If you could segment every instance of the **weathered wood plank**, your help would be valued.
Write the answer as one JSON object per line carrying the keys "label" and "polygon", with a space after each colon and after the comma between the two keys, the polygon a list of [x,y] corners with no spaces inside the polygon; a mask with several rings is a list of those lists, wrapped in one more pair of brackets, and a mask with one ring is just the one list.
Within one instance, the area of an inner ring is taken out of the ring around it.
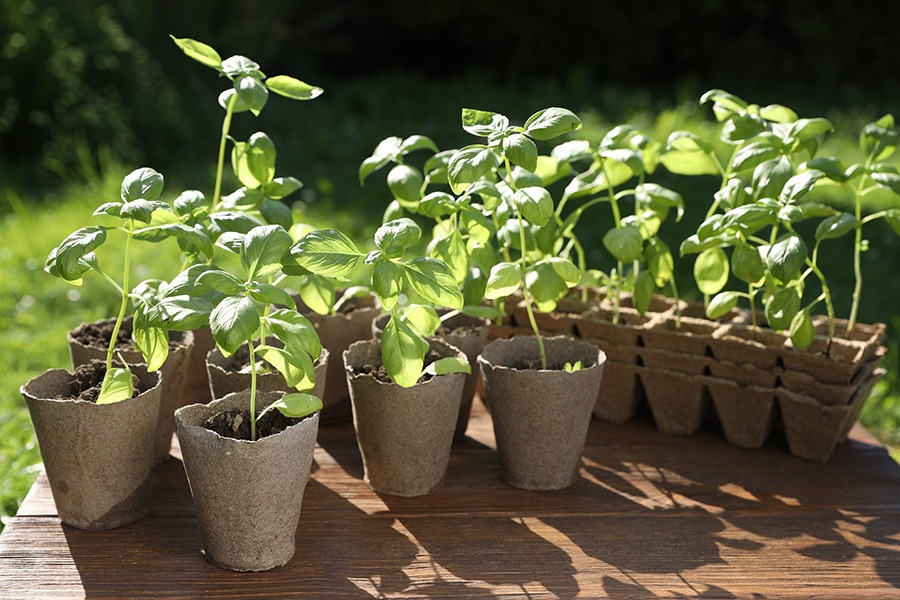
{"label": "weathered wood plank", "polygon": [[649,423],[639,421],[620,426],[593,422],[578,483],[571,489],[549,493],[524,492],[500,483],[489,415],[477,410],[466,443],[455,448],[444,487],[424,498],[408,499],[376,495],[361,480],[362,466],[350,426],[321,429],[314,476],[307,489],[298,535],[298,555],[286,567],[264,574],[235,574],[220,570],[203,559],[193,505],[180,462],[172,458],[155,473],[151,514],[139,523],[108,532],[86,533],[59,524],[45,478],[40,478],[20,511],[0,537],[0,598],[134,597],[139,598],[341,598],[346,597],[575,598],[676,596],[722,598],[900,598],[900,469],[860,426],[825,466],[790,457],[776,439],[759,452],[727,446],[713,430],[687,438],[656,433]]}

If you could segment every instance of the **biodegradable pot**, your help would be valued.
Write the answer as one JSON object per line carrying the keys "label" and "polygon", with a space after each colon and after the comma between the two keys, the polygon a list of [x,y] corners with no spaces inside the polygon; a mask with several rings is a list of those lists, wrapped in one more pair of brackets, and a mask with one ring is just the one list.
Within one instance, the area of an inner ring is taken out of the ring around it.
{"label": "biodegradable pot", "polygon": [[346,304],[353,308],[351,312],[329,315],[321,315],[312,311],[295,295],[298,310],[311,321],[316,329],[323,346],[334,359],[330,362],[326,372],[325,395],[322,399],[324,405],[320,416],[321,424],[326,425],[345,423],[353,418],[347,381],[341,358],[344,352],[353,343],[360,340],[368,340],[372,338],[371,328],[372,322],[380,313],[380,305],[374,295],[352,298]]}
{"label": "biodegradable pot", "polygon": [[[557,311],[549,312],[532,311],[539,330],[543,333],[551,335],[565,334],[572,336],[575,332],[575,325],[579,319],[578,315]],[[531,324],[524,301],[517,304],[513,310],[513,319],[516,326],[531,328]]]}
{"label": "biodegradable pot", "polygon": [[642,347],[637,350],[642,364],[653,369],[659,369],[689,374],[701,375],[708,374],[710,366],[715,361],[706,356],[683,352],[678,352],[648,347]]}
{"label": "biodegradable pot", "polygon": [[777,416],[775,389],[752,386],[741,386],[727,379],[709,378],[706,384],[728,443],[745,448],[760,448],[768,438],[774,425]]}
{"label": "biodegradable pot", "polygon": [[[251,389],[251,374],[232,370],[231,365],[232,360],[223,356],[219,348],[215,348],[207,354],[206,365],[212,398],[219,399],[230,394]],[[287,385],[282,375],[276,371],[272,370],[266,373],[257,375],[257,390],[265,392],[279,392],[288,393],[298,391]],[[309,392],[321,399],[327,389],[326,376],[330,355],[327,349],[323,348],[320,356],[315,365],[315,387]]]}
{"label": "biodegradable pot", "polygon": [[789,391],[780,387],[776,393],[778,398],[790,451],[795,456],[821,462],[827,461],[841,436],[852,411],[850,405],[825,405],[810,396]]}
{"label": "biodegradable pot", "polygon": [[646,398],[638,373],[639,368],[633,364],[627,364],[614,361],[610,359],[605,363],[604,372],[599,391],[593,411],[593,416],[604,421],[617,424],[624,423],[632,418]]}
{"label": "biodegradable pot", "polygon": [[[459,313],[451,317],[444,322],[442,329],[447,329],[449,333],[432,336],[462,351],[468,359],[472,373],[466,376],[459,413],[454,434],[454,444],[464,441],[476,388],[477,381],[480,377],[480,370],[477,360],[487,342],[490,324],[488,320]],[[379,317],[372,322],[373,338],[380,339],[383,330],[390,318],[390,314],[386,314]],[[439,314],[446,311],[438,310]]]}
{"label": "biodegradable pot", "polygon": [[[518,365],[539,360],[538,344],[535,337],[518,336],[507,340],[498,340],[487,344],[479,360],[482,369],[487,398],[490,405],[500,463],[500,478],[514,487],[532,490],[554,490],[569,487],[578,480],[577,469],[583,450],[593,410],[598,398],[606,357],[602,350],[591,344],[563,336],[543,338],[549,366],[556,366],[559,370],[520,369]],[[564,363],[582,361],[582,370],[569,373],[562,369]]]}
{"label": "biodegradable pot", "polygon": [[713,360],[708,364],[712,377],[731,381],[741,386],[754,386],[764,388],[773,388],[777,385],[779,375],[783,373],[783,369],[779,368],[768,370],[760,369],[751,365],[744,365],[722,360]]}
{"label": "biodegradable pot", "polygon": [[[843,319],[835,319],[835,337],[850,341],[862,342],[864,344],[878,346],[883,342],[886,332],[886,327],[884,323],[867,324],[857,323],[848,336],[847,329],[849,322]],[[828,318],[822,315],[818,315],[813,318],[816,335],[823,336],[827,336],[828,328]]]}
{"label": "biodegradable pot", "polygon": [[[447,467],[466,377],[464,373],[437,376],[408,388],[380,381],[370,374],[360,374],[359,370],[366,367],[378,367],[382,365],[380,340],[354,342],[343,356],[352,401],[354,426],[364,467],[364,481],[378,493],[408,497],[421,496],[435,489],[442,483]],[[432,350],[442,357],[454,356],[466,358],[461,351],[443,342],[433,339],[429,341]]]}
{"label": "biodegradable pot", "polygon": [[678,435],[691,435],[700,428],[709,406],[709,394],[706,388],[706,377],[688,375],[673,371],[641,367],[639,373],[657,428],[663,432]]}
{"label": "biodegradable pot", "polygon": [[712,321],[682,317],[680,321],[671,316],[665,315],[660,315],[648,324],[642,334],[644,346],[650,348],[700,356],[711,355],[710,348],[711,336],[721,325]]}
{"label": "biodegradable pot", "polygon": [[[186,473],[196,508],[205,552],[209,560],[220,567],[235,571],[263,571],[286,564],[295,554],[295,534],[300,516],[303,494],[309,478],[318,428],[318,413],[313,415],[279,433],[252,442],[224,437],[204,426],[208,419],[222,411],[249,408],[250,392],[246,390],[206,404],[189,405],[176,411],[176,420]],[[256,399],[257,413],[284,395],[280,392],[259,392]]]}
{"label": "biodegradable pot", "polygon": [[[675,307],[675,300],[671,298],[658,294],[654,294],[651,299],[650,305],[645,313],[651,316],[651,317],[660,314],[673,312]],[[620,308],[624,308],[636,311],[632,294],[624,292],[620,294]],[[600,308],[612,311],[614,307],[614,300],[607,295],[600,300],[599,304]]]}
{"label": "biodegradable pot", "polygon": [[733,308],[723,315],[715,319],[711,320],[706,316],[706,308],[704,304],[697,302],[687,301],[683,301],[681,312],[682,318],[688,318],[721,324],[745,324],[751,322],[751,317],[749,311],[738,307]]}
{"label": "biodegradable pot", "polygon": [[855,395],[850,402],[850,413],[837,442],[842,444],[846,439],[852,427],[859,417],[864,407],[865,403],[869,397],[874,386],[886,373],[885,369],[877,368],[867,378],[861,381]]}
{"label": "biodegradable pot", "polygon": [[31,380],[21,387],[35,430],[45,468],[59,517],[67,525],[84,530],[105,530],[129,524],[147,515],[161,392],[159,372],[147,373],[145,365],[131,365],[132,373],[138,378],[140,394],[133,398],[110,404],[99,405],[89,401],[58,398],[68,395],[72,375],[63,369],[49,370]]}
{"label": "biodegradable pot", "polygon": [[879,347],[875,345],[833,338],[829,348],[826,338],[816,337],[806,350],[788,348],[781,353],[785,370],[807,373],[823,384],[847,384],[857,378],[864,364],[879,351]]}
{"label": "biodegradable pot", "polygon": [[[175,431],[174,411],[184,405],[187,398],[183,392],[185,380],[194,350],[194,337],[192,332],[173,332],[169,332],[170,346],[168,357],[160,369],[161,379],[160,403],[157,428],[154,446],[154,465],[160,464],[168,457],[172,443],[172,436]],[[79,326],[68,334],[69,351],[74,369],[93,360],[106,361],[107,346],[99,347],[85,344],[79,337],[87,326],[104,326],[114,324],[115,319],[107,319]],[[137,349],[117,351],[129,365],[145,363],[144,358]],[[129,317],[122,322],[121,330],[130,335],[134,321]]]}
{"label": "biodegradable pot", "polygon": [[205,361],[209,352],[216,347],[216,343],[209,327],[208,326],[193,330],[194,345],[189,357],[186,375],[182,390],[183,404],[196,403],[207,403],[213,400],[210,391],[210,385]]}
{"label": "biodegradable pot", "polygon": [[785,345],[788,340],[787,336],[767,328],[731,324],[719,328],[712,336],[710,344],[713,356],[718,360],[741,364],[748,364],[764,370],[770,370],[781,365],[782,357],[785,352]]}

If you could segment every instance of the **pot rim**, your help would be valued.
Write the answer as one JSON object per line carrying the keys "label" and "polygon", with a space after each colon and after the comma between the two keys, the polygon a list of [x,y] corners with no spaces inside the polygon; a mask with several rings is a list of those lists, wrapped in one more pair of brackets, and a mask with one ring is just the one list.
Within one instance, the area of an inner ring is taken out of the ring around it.
{"label": "pot rim", "polygon": [[[381,344],[381,338],[376,339],[360,340],[352,344],[343,354],[344,369],[351,380],[361,380],[370,379],[375,383],[382,386],[392,386],[401,387],[396,382],[384,382],[379,380],[372,375],[367,373],[355,373],[353,367],[349,366],[346,361],[346,356],[354,346],[360,346],[368,344]],[[456,353],[457,357],[468,362],[468,359],[464,353],[456,347],[442,340],[431,337],[425,339],[427,339],[432,348],[436,345],[445,347]],[[433,382],[445,377],[460,376],[467,377],[468,373],[450,373],[446,374],[432,376],[429,380],[420,383],[418,382],[409,388],[401,388],[404,389],[421,388]],[[377,365],[371,366],[379,366],[384,363],[379,361]],[[453,356],[453,354],[448,354],[448,356]]]}
{"label": "pot rim", "polygon": [[[538,373],[569,374],[574,375],[591,371],[604,366],[607,360],[607,354],[597,346],[588,342],[565,335],[559,335],[548,337],[541,336],[545,344],[566,341],[573,342],[593,354],[593,350],[597,352],[596,362],[592,365],[570,373],[561,369],[520,369],[500,364],[492,364],[489,358],[485,358],[484,351],[478,357],[479,365],[493,369],[521,373]],[[486,352],[492,344],[498,346],[510,344],[517,340],[537,339],[533,336],[516,335],[505,339],[496,339],[488,343],[485,347]],[[535,341],[535,349],[538,346]]]}
{"label": "pot rim", "polygon": [[37,380],[51,373],[62,373],[69,378],[73,376],[72,372],[62,368],[58,368],[48,369],[33,377],[19,387],[20,394],[24,397],[42,402],[50,402],[62,404],[82,404],[95,406],[102,410],[105,407],[123,406],[144,398],[152,392],[160,388],[162,381],[161,373],[159,370],[151,372],[146,370],[147,366],[145,363],[127,363],[130,368],[138,368],[143,371],[143,375],[138,374],[139,380],[142,376],[149,377],[155,377],[155,382],[153,385],[136,396],[112,403],[106,404],[99,404],[90,401],[72,398],[50,398],[37,396],[27,391],[27,387]]}

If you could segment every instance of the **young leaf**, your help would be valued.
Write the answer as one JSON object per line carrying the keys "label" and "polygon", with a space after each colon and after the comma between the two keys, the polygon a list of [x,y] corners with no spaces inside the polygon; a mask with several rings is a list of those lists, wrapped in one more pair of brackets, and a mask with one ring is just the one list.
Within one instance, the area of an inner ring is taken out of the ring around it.
{"label": "young leaf", "polygon": [[694,265],[694,276],[700,290],[703,294],[711,295],[716,294],[722,290],[727,282],[729,273],[729,265],[727,256],[721,248],[715,247],[703,251],[698,256]]}
{"label": "young leaf", "polygon": [[395,318],[391,318],[382,333],[382,360],[386,370],[395,383],[403,387],[413,387],[421,375],[424,363],[424,358],[430,346],[425,339],[417,334],[409,325]]}
{"label": "young leaf", "polygon": [[381,225],[376,231],[374,239],[376,246],[386,255],[392,258],[396,258],[400,256],[421,237],[421,230],[415,222],[408,218],[401,218]]}
{"label": "young leaf", "polygon": [[424,149],[428,149],[435,153],[439,151],[437,146],[429,137],[421,135],[413,135],[404,139],[401,144],[399,149],[401,154],[406,154],[413,151]]}
{"label": "young leaf", "polygon": [[566,284],[570,288],[575,286],[582,280],[582,272],[572,261],[561,257],[552,256],[539,262],[547,262]]}
{"label": "young leaf", "polygon": [[464,239],[458,229],[455,229],[446,237],[434,240],[430,245],[429,253],[433,256],[445,262],[451,270],[458,284],[462,284],[465,280],[468,269],[468,256]]}
{"label": "young leaf", "polygon": [[684,212],[684,201],[681,195],[674,191],[654,183],[645,183],[635,187],[635,200],[640,203],[659,212],[675,207],[677,211],[677,215],[676,220],[680,220]]}
{"label": "young leaf", "polygon": [[788,283],[798,275],[807,258],[807,249],[802,239],[795,235],[791,234],[782,237],[770,247],[766,256],[766,265],[774,277],[782,283]]}
{"label": "young leaf", "polygon": [[402,291],[403,279],[403,273],[400,266],[396,263],[389,259],[377,262],[373,267],[372,276],[372,284],[373,290],[378,297],[385,310],[392,310],[396,304]]}
{"label": "young leaf", "polygon": [[543,260],[531,265],[526,272],[525,282],[539,311],[550,312],[556,308],[556,304],[568,291],[569,285],[547,260]]}
{"label": "young leaf", "polygon": [[307,393],[289,393],[270,405],[266,410],[275,409],[282,413],[285,417],[297,419],[302,418],[322,409],[323,405],[322,401],[317,397]]}
{"label": "young leaf", "polygon": [[798,119],[796,112],[789,108],[778,104],[773,104],[760,108],[760,116],[769,121],[780,123],[792,123]]}
{"label": "young leaf", "polygon": [[249,277],[267,276],[275,274],[281,269],[282,259],[287,251],[291,248],[293,241],[285,229],[278,225],[267,225],[257,227],[248,232],[244,239],[240,254],[242,266],[246,269]]}
{"label": "young leaf", "polygon": [[825,172],[812,169],[793,176],[787,180],[780,195],[781,201],[791,203],[796,202],[810,191],[819,179],[825,178]]}
{"label": "young leaf", "polygon": [[331,314],[335,301],[335,289],[334,285],[330,279],[322,276],[310,274],[302,277],[300,283],[299,290],[299,294],[302,301],[306,306],[318,314],[323,315]]}
{"label": "young leaf", "polygon": [[793,174],[793,169],[789,160],[784,155],[777,158],[765,161],[757,166],[753,172],[752,183],[755,198],[778,198],[787,182]]}
{"label": "young leaf", "polygon": [[324,91],[321,87],[315,86],[309,84],[289,76],[279,75],[265,79],[265,86],[271,91],[283,96],[296,100],[306,101],[314,99],[321,95]]}
{"label": "young leaf", "polygon": [[485,145],[472,145],[459,150],[452,155],[448,164],[448,179],[454,193],[462,193],[470,185],[483,177],[489,175],[498,164],[498,159],[495,153]]}
{"label": "young leaf", "polygon": [[603,241],[604,246],[619,262],[628,263],[638,259],[641,255],[643,250],[643,238],[639,230],[636,226],[631,225],[623,227],[609,230],[604,236]]}
{"label": "young leaf", "polygon": [[525,219],[529,222],[540,227],[544,226],[549,220],[553,213],[554,208],[553,201],[548,191],[542,187],[536,186],[524,187],[515,192],[512,199],[513,203]]}
{"label": "young leaf", "polygon": [[312,232],[297,242],[291,249],[291,257],[301,266],[314,274],[328,277],[339,278],[347,276],[359,262],[363,255],[348,237],[339,231],[332,229],[326,229]]}
{"label": "young leaf", "polygon": [[462,127],[466,131],[471,134],[482,137],[487,137],[494,133],[502,132],[509,126],[509,120],[505,116],[492,112],[466,108],[463,108],[461,112]]}
{"label": "young leaf", "polygon": [[256,350],[257,354],[276,369],[282,376],[288,386],[303,391],[311,390],[315,385],[314,366],[311,357],[303,352],[295,352],[287,348],[279,348],[265,345],[261,345]]}
{"label": "young leaf", "polygon": [[653,295],[656,290],[656,284],[653,274],[648,270],[642,270],[635,280],[634,285],[633,299],[635,307],[641,315],[644,315],[652,303]]}
{"label": "young leaf", "polygon": [[178,295],[168,296],[155,305],[147,309],[147,318],[152,325],[176,331],[188,331],[209,325],[209,316],[214,307],[210,301],[204,298],[185,295]]}
{"label": "young leaf", "polygon": [[564,108],[552,107],[537,112],[528,119],[524,126],[526,135],[537,140],[549,140],[570,132],[578,130],[582,127],[582,122],[574,113]]}
{"label": "young leaf", "polygon": [[726,314],[736,306],[740,296],[738,292],[727,291],[716,294],[710,301],[706,309],[706,316],[711,319],[716,319]]}
{"label": "young leaf", "polygon": [[272,333],[288,347],[296,347],[316,359],[320,356],[322,347],[317,333],[312,323],[295,309],[281,308],[272,311],[266,318],[266,323]]}
{"label": "young leaf", "polygon": [[751,284],[757,284],[765,277],[765,266],[757,249],[751,246],[743,244],[735,245],[732,255],[731,264],[732,271],[737,278],[746,283]]}
{"label": "young leaf", "polygon": [[765,307],[766,318],[770,326],[776,330],[784,330],[789,328],[794,318],[800,309],[801,301],[800,295],[796,287],[785,288],[777,289],[766,298]]}
{"label": "young leaf", "polygon": [[419,201],[417,212],[422,215],[433,219],[458,212],[462,208],[462,204],[456,200],[453,196],[445,192],[436,191],[428,194]]}
{"label": "young leaf", "polygon": [[421,190],[424,183],[424,177],[416,168],[403,164],[393,166],[387,177],[387,181],[389,188],[396,199],[412,203],[419,201],[422,196]]}
{"label": "young leaf", "polygon": [[421,257],[406,263],[404,269],[407,280],[412,288],[427,301],[433,304],[454,309],[460,309],[463,305],[463,298],[452,272],[446,264],[439,260],[428,257]]}
{"label": "young leaf", "polygon": [[121,186],[121,197],[124,203],[140,199],[147,200],[156,200],[161,194],[164,187],[164,179],[162,175],[153,169],[146,167],[134,170],[123,179]]}
{"label": "young leaf", "polygon": [[523,168],[531,172],[535,171],[537,167],[538,151],[534,142],[526,136],[521,134],[513,134],[503,139],[503,152],[510,162]]}
{"label": "young leaf", "polygon": [[280,226],[287,230],[291,228],[293,224],[293,215],[291,209],[280,201],[264,198],[259,208],[260,213],[267,224]]}
{"label": "young leaf", "polygon": [[675,131],[669,137],[666,144],[666,149],[659,159],[663,165],[672,173],[683,175],[719,174],[719,170],[715,162],[711,159],[712,148],[697,135],[684,131]]}
{"label": "young leaf", "polygon": [[110,404],[131,398],[134,391],[132,373],[127,367],[125,368],[110,368],[105,374],[101,387],[100,393],[96,401],[97,405]]}
{"label": "young leaf", "polygon": [[249,287],[248,291],[251,297],[260,302],[267,304],[286,306],[296,306],[293,298],[283,289],[267,283],[252,282]]}
{"label": "young leaf", "polygon": [[234,55],[222,61],[222,70],[229,78],[236,78],[243,75],[258,77],[262,77],[260,70],[260,66],[255,62],[244,56],[238,55]]}
{"label": "young leaf", "polygon": [[644,248],[644,256],[649,270],[657,287],[662,287],[672,278],[674,271],[674,260],[670,248],[661,240],[655,237],[648,240]]}
{"label": "young leaf", "polygon": [[424,337],[432,336],[441,324],[441,320],[434,308],[429,306],[414,304],[408,307],[401,316],[401,320],[408,324],[418,333]]}
{"label": "young leaf", "polygon": [[522,276],[520,263],[500,262],[492,267],[490,273],[486,287],[485,294],[485,298],[492,300],[507,297],[520,288]]}
{"label": "young leaf", "polygon": [[163,364],[168,356],[169,350],[169,340],[167,331],[163,328],[152,325],[144,310],[138,307],[134,315],[132,337],[135,344],[141,352],[147,365],[147,370],[151,372],[159,369]]}
{"label": "young leaf", "polygon": [[266,104],[269,92],[265,85],[255,77],[248,75],[242,75],[235,80],[234,87],[238,96],[254,115],[258,115]]}
{"label": "young leaf", "polygon": [[808,311],[804,310],[797,313],[791,321],[789,332],[792,344],[796,347],[802,350],[807,348],[813,341],[815,333],[814,325]]}
{"label": "young leaf", "polygon": [[887,114],[878,120],[865,126],[860,136],[860,146],[865,156],[875,162],[883,160],[889,157],[893,154],[898,143],[898,133],[892,114]]}
{"label": "young leaf", "polygon": [[462,373],[471,374],[471,366],[467,360],[463,358],[454,356],[439,359],[431,363],[425,368],[424,373],[436,376],[457,373]]}
{"label": "young leaf", "polygon": [[820,222],[816,229],[815,237],[817,242],[823,240],[839,238],[853,230],[857,225],[857,221],[854,215],[844,212],[835,214],[827,218]]}
{"label": "young leaf", "polygon": [[106,239],[106,227],[89,226],[77,230],[68,236],[55,250],[55,254],[51,254],[55,268],[51,271],[49,263],[46,269],[48,273],[58,276],[65,280],[70,281],[80,280],[84,270],[79,263],[83,257],[104,243]]}
{"label": "young leaf", "polygon": [[738,172],[750,169],[754,169],[760,164],[768,160],[774,159],[781,155],[782,149],[779,141],[767,137],[749,143],[737,150],[732,161],[732,168],[734,172]]}
{"label": "young leaf", "polygon": [[222,60],[219,54],[211,47],[201,42],[187,38],[177,38],[171,35],[169,36],[174,42],[187,56],[204,65],[217,70],[221,70],[222,66]]}
{"label": "young leaf", "polygon": [[245,342],[250,339],[259,327],[260,323],[258,311],[252,300],[247,297],[227,297],[211,312],[209,322],[213,336],[225,356],[230,356]]}
{"label": "young leaf", "polygon": [[209,206],[203,193],[197,190],[187,190],[178,195],[173,202],[174,211],[177,215],[185,217],[188,216],[197,216],[204,211],[208,213]]}
{"label": "young leaf", "polygon": [[403,140],[395,135],[384,139],[375,148],[372,155],[364,160],[359,169],[359,175],[360,185],[362,185],[368,176],[398,157],[400,153]]}
{"label": "young leaf", "polygon": [[274,200],[283,198],[303,187],[303,183],[294,177],[276,177],[264,187],[264,194]]}
{"label": "young leaf", "polygon": [[573,373],[582,370],[583,366],[581,361],[576,361],[574,364],[570,362],[565,363],[564,370],[568,373]]}

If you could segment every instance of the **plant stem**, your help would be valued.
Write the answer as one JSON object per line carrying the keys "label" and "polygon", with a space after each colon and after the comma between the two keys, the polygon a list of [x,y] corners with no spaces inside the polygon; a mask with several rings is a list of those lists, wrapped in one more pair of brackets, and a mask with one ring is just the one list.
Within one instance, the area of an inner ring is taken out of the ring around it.
{"label": "plant stem", "polygon": [[256,426],[256,410],[257,376],[256,369],[255,350],[252,338],[248,343],[250,362],[251,378],[250,401],[250,417],[251,441],[256,441],[257,437]]}
{"label": "plant stem", "polygon": [[[824,274],[814,262],[807,258],[806,262],[807,264],[819,280],[826,305],[826,309],[828,318],[828,332],[826,348],[830,349],[831,342],[834,337],[835,331],[835,313],[830,290],[827,284]],[[848,324],[848,335],[851,329]]]}
{"label": "plant stem", "polygon": [[[855,282],[852,300],[852,304],[846,332],[848,336],[852,331],[856,323],[861,296],[862,286],[861,254],[862,250],[862,224],[861,220],[862,212],[862,197],[861,193],[866,179],[866,174],[862,175],[854,197],[855,201],[855,216],[857,220],[857,224],[855,228],[854,251],[854,268]],[[867,168],[870,162],[867,161]]]}
{"label": "plant stem", "polygon": [[748,289],[749,307],[751,315],[751,323],[753,329],[758,329],[758,324],[757,313],[755,305],[755,296],[753,284],[748,284]]}
{"label": "plant stem", "polygon": [[[621,303],[620,301],[622,276],[624,267],[622,261],[617,261],[617,276],[614,280],[613,313],[613,324],[618,324],[619,320]],[[610,183],[609,173],[605,163],[602,164],[602,169],[606,180],[609,199],[616,229],[621,229],[621,213],[617,201],[617,197]]]}
{"label": "plant stem", "polygon": [[129,227],[126,236],[126,240],[124,254],[123,283],[120,289],[122,297],[119,312],[112,333],[107,353],[106,364],[107,373],[112,367],[112,361],[115,349],[117,338],[127,310],[128,298],[130,267],[130,251],[132,238],[133,220],[129,220]]}
{"label": "plant stem", "polygon": [[223,121],[221,138],[219,148],[217,162],[217,168],[214,193],[211,212],[215,212],[218,206],[220,200],[222,183],[224,166],[224,160],[233,112],[237,97],[237,94],[232,94],[227,104],[226,110],[226,114]]}

